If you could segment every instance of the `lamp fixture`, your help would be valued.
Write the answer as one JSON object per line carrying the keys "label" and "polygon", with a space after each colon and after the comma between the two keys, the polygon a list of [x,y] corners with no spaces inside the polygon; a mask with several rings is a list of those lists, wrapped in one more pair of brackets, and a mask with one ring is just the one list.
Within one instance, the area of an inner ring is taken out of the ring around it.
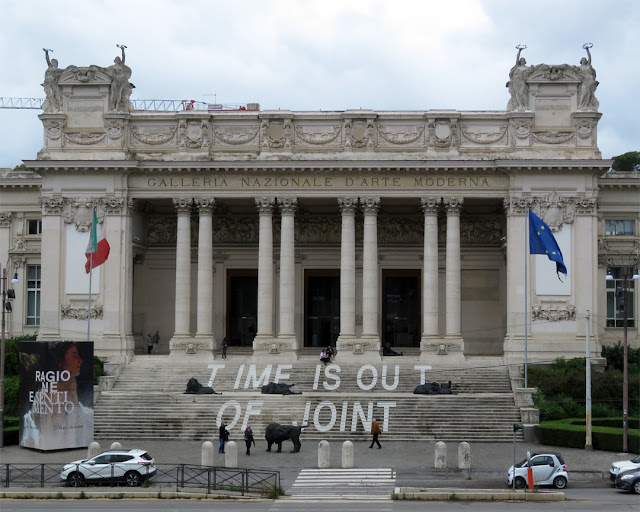
{"label": "lamp fixture", "polygon": [[17,272],[15,272],[13,277],[11,281],[13,283],[19,283],[18,275]]}

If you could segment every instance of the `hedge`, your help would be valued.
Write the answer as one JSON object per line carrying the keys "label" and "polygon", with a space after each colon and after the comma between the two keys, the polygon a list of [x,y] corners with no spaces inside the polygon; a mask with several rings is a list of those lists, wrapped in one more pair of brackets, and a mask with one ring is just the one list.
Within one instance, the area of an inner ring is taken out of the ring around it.
{"label": "hedge", "polygon": [[[536,434],[539,443],[544,445],[561,446],[576,448],[584,448],[585,443],[586,429],[584,422],[581,418],[570,418],[562,420],[544,422],[534,427]],[[594,449],[617,452],[622,452],[622,428],[617,428],[594,425],[592,429],[592,444]],[[628,448],[630,452],[640,453],[640,430],[629,427]],[[617,418],[618,425],[623,419]]]}

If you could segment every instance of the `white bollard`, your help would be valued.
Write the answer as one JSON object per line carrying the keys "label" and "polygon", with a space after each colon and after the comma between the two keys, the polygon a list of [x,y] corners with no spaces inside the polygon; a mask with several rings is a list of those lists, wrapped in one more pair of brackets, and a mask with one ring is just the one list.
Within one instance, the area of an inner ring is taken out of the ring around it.
{"label": "white bollard", "polygon": [[238,468],[238,452],[237,443],[234,441],[230,441],[225,444],[225,451],[224,455],[225,463],[225,467],[230,468]]}
{"label": "white bollard", "polygon": [[330,468],[330,446],[328,441],[322,439],[318,446],[318,468]]}
{"label": "white bollard", "polygon": [[447,467],[447,451],[446,444],[440,441],[436,443],[435,448],[435,469],[443,469]]}
{"label": "white bollard", "polygon": [[342,468],[348,469],[354,467],[354,446],[352,442],[347,440],[343,443],[342,448]]}
{"label": "white bollard", "polygon": [[214,447],[212,441],[205,441],[202,446],[201,451],[201,465],[210,467],[214,466]]}
{"label": "white bollard", "polygon": [[122,445],[118,442],[113,442],[111,445],[110,449],[113,450],[120,450],[122,449]]}
{"label": "white bollard", "polygon": [[458,449],[458,469],[470,470],[471,466],[470,449],[470,445],[466,442],[460,442]]}
{"label": "white bollard", "polygon": [[87,458],[91,458],[100,453],[101,453],[101,448],[99,443],[94,441],[89,445],[87,453]]}

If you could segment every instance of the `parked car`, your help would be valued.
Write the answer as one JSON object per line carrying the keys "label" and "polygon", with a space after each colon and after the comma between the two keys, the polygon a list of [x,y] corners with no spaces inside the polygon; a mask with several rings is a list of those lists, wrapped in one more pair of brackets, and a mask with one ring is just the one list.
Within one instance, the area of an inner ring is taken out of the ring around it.
{"label": "parked car", "polygon": [[630,491],[640,495],[640,468],[635,468],[635,469],[624,471],[617,475],[615,484],[617,488]]}
{"label": "parked car", "polygon": [[630,470],[640,468],[640,455],[635,458],[613,462],[611,467],[609,471],[610,473],[610,479],[614,484],[616,481],[616,479],[619,473]]}
{"label": "parked car", "polygon": [[[557,453],[545,453],[543,454],[531,454],[530,459],[534,485],[551,485],[558,489],[564,489],[567,485],[568,479],[568,475],[565,463],[561,455]],[[515,475],[515,489],[521,489],[527,487],[528,481],[528,471],[527,458],[516,464]],[[508,469],[507,480],[510,487],[513,484],[514,472],[514,465]]]}
{"label": "parked car", "polygon": [[134,449],[130,450],[113,450],[104,452],[89,459],[75,461],[65,465],[61,471],[60,480],[73,487],[81,487],[86,481],[95,482],[123,482],[130,487],[138,486],[145,480],[151,478],[156,472],[155,460],[145,450]]}

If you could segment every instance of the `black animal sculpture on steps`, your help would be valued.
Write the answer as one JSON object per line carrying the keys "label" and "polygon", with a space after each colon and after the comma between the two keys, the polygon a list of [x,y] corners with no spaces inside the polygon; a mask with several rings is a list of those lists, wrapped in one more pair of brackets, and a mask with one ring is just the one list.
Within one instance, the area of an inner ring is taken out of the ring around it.
{"label": "black animal sculpture on steps", "polygon": [[429,395],[442,394],[453,394],[451,386],[451,381],[449,381],[448,384],[438,384],[437,382],[427,383],[420,385],[416,387],[413,393],[416,394],[425,394]]}
{"label": "black animal sculpture on steps", "polygon": [[295,392],[290,389],[296,384],[273,383],[273,382],[262,386],[261,391],[262,394],[279,394],[283,395],[298,394],[303,394],[300,392]]}
{"label": "black animal sculpture on steps", "polygon": [[265,430],[265,439],[267,440],[268,446],[267,451],[271,452],[271,448],[274,443],[278,446],[277,452],[281,454],[282,442],[289,439],[293,442],[294,448],[290,453],[295,453],[299,452],[301,448],[300,437],[303,429],[309,426],[308,424],[304,424],[301,426],[285,425],[281,425],[277,423],[270,423]]}
{"label": "black animal sculpture on steps", "polygon": [[184,394],[223,394],[221,393],[217,393],[210,387],[202,386],[198,381],[198,380],[193,377],[189,379],[186,390]]}

